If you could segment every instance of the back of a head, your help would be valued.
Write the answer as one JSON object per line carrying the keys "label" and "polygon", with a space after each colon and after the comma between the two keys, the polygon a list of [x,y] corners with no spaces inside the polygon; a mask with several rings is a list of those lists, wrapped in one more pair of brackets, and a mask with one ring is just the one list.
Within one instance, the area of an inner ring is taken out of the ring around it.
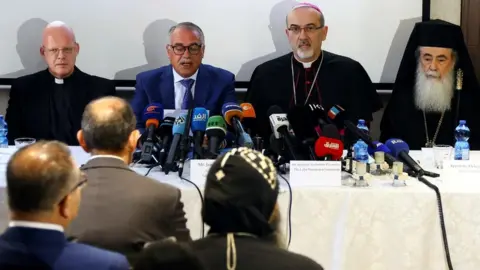
{"label": "back of a head", "polygon": [[205,269],[200,260],[189,247],[183,244],[174,242],[175,241],[164,240],[148,245],[139,256],[134,266],[134,270],[201,270]]}
{"label": "back of a head", "polygon": [[269,235],[274,232],[270,219],[276,206],[279,187],[277,179],[276,170],[271,160],[260,153],[251,149],[242,147],[233,149],[220,156],[213,164],[208,173],[205,188],[205,202],[202,214],[205,223],[209,225],[212,233],[219,233],[223,234],[240,232],[253,234],[260,237],[264,237]]}
{"label": "back of a head", "polygon": [[86,146],[89,150],[95,150],[106,151],[115,153],[123,151],[127,145],[131,134],[135,130],[136,120],[134,113],[130,105],[123,99],[115,97],[103,97],[90,102],[86,107],[83,114],[81,125],[83,136]]}
{"label": "back of a head", "polygon": [[40,141],[20,149],[11,157],[8,163],[6,172],[7,180],[8,203],[11,211],[21,213],[33,214],[52,211],[57,203],[61,201],[64,196],[68,195],[69,191],[75,184],[75,166],[72,160],[70,152],[67,146],[61,142],[53,141]]}

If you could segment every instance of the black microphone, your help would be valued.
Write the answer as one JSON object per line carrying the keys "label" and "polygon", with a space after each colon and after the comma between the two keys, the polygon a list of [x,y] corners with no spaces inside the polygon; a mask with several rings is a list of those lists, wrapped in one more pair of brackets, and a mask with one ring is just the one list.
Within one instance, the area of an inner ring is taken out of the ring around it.
{"label": "black microphone", "polygon": [[190,144],[190,138],[189,134],[191,126],[193,111],[194,110],[190,108],[187,113],[186,121],[183,136],[181,137],[180,144],[180,154],[178,162],[178,173],[179,177],[182,177],[184,164],[188,151]]}
{"label": "black microphone", "polygon": [[162,142],[158,157],[158,161],[161,166],[165,165],[166,153],[170,146],[171,140],[173,136],[172,134],[173,126],[175,119],[175,118],[168,116],[166,116],[160,126],[158,132]]}
{"label": "black microphone", "polygon": [[146,130],[147,136],[145,140],[143,141],[141,150],[140,161],[147,163],[150,163],[153,159],[157,164],[158,162],[153,154],[155,148],[158,144],[158,141],[155,132],[163,118],[163,113],[164,113],[162,104],[157,103],[150,103],[144,110],[143,117],[146,123]]}
{"label": "black microphone", "polygon": [[172,170],[177,153],[177,149],[185,129],[186,115],[184,114],[179,116],[175,119],[175,121],[172,129],[173,137],[172,142],[169,150],[165,164],[163,168],[165,174],[168,174],[170,170]]}
{"label": "black microphone", "polygon": [[208,111],[204,108],[199,108],[201,107],[193,109],[193,117],[191,127],[193,135],[194,146],[193,149],[193,159],[203,159],[204,157],[202,145],[203,145],[204,138],[207,125],[208,115]]}
{"label": "black microphone", "polygon": [[289,122],[286,114],[282,112],[281,107],[274,105],[269,108],[267,112],[269,116],[270,123],[273,133],[277,139],[282,139],[284,141],[291,159],[296,160],[305,160],[302,154],[298,153],[298,149],[295,137],[289,130]]}
{"label": "black microphone", "polygon": [[224,139],[227,133],[226,129],[227,129],[226,123],[222,116],[215,115],[209,118],[207,122],[206,133],[208,140],[208,154],[209,158],[214,158],[218,157],[220,145]]}

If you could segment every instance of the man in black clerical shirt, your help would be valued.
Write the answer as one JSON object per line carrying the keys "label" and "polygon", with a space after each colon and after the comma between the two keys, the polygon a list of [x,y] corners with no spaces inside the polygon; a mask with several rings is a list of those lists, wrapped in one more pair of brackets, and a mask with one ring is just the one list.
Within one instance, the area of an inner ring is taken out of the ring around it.
{"label": "man in black clerical shirt", "polygon": [[373,113],[382,107],[380,99],[368,75],[360,63],[349,58],[331,53],[321,49],[322,42],[326,39],[328,28],[325,24],[325,18],[319,8],[311,4],[302,3],[295,6],[286,18],[287,26],[286,33],[291,45],[293,52],[259,65],[254,71],[252,76],[247,94],[246,101],[251,103],[255,109],[257,118],[256,132],[265,139],[272,133],[268,121],[267,111],[271,105],[278,105],[286,112],[294,106],[302,106],[308,104],[322,104],[327,110],[338,104],[348,112],[348,118],[353,121],[361,118],[371,122]]}
{"label": "man in black clerical shirt", "polygon": [[99,97],[110,95],[115,95],[115,87],[112,81],[84,73],[74,65],[80,48],[72,29],[62,22],[57,21],[48,24],[43,33],[43,43],[39,51],[48,65],[48,69],[37,73],[17,78],[12,84],[6,116],[9,130],[8,135],[9,143],[13,144],[14,139],[22,137],[29,137],[37,139],[58,140],[71,145],[79,145],[75,135],[80,128],[81,117],[85,107],[90,101]]}
{"label": "man in black clerical shirt", "polygon": [[411,149],[419,149],[423,147],[431,147],[436,144],[444,144],[451,145],[455,144],[454,131],[460,120],[466,120],[471,131],[470,144],[471,149],[480,149],[480,105],[475,103],[480,101],[480,89],[460,26],[439,20],[417,23],[409,39],[397,76],[391,99],[384,113],[381,125],[381,140],[386,140],[393,137],[402,139],[408,143]]}

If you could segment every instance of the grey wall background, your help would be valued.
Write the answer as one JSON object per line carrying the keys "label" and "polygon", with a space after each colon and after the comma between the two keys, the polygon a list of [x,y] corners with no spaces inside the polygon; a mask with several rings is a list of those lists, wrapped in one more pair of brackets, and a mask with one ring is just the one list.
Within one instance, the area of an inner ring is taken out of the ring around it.
{"label": "grey wall background", "polygon": [[[45,67],[39,56],[39,49],[36,44],[40,43],[40,34],[43,28],[48,23],[40,19],[34,18],[21,25],[25,30],[19,29],[17,39],[17,44],[35,44],[30,46],[17,46],[17,50],[18,54],[23,56],[21,60],[24,68],[11,74],[13,76],[3,75],[4,78],[20,76]],[[145,58],[147,59],[147,64],[140,66],[131,68],[118,72],[115,77],[122,77],[120,73],[127,74],[136,74],[142,71],[151,69],[168,63],[167,55],[159,54],[155,48],[159,48],[158,39],[149,39],[149,32],[164,33],[176,22],[165,19],[152,22],[146,29],[144,35]],[[431,0],[431,18],[437,18],[446,20],[460,25],[461,15],[461,0]],[[398,55],[402,55],[403,51],[396,48],[405,48],[400,45],[408,39],[409,33],[401,29],[411,29],[411,25],[415,23],[415,19],[408,19],[403,21],[396,34],[394,40],[393,45],[390,49],[388,57],[398,58]],[[0,114],[5,114],[8,102],[9,89],[8,86],[0,86]],[[372,124],[372,136],[377,137],[379,133],[379,123],[384,110],[381,110],[374,115],[374,121]],[[271,58],[284,54],[287,49],[282,42],[276,42],[276,50]],[[244,64],[246,67],[251,65],[255,66],[265,61],[263,58],[254,59],[249,62]],[[129,91],[119,91],[119,94],[126,99],[130,99],[133,93]],[[394,78],[392,74],[382,74],[382,81],[387,81]],[[385,105],[391,96],[387,93],[381,93]],[[39,35],[21,35],[26,32],[29,33],[39,33]],[[283,1],[286,6],[290,5],[289,1]],[[274,37],[272,33],[272,39],[279,41]],[[389,63],[388,58],[385,65]],[[241,74],[242,68],[239,72]]]}

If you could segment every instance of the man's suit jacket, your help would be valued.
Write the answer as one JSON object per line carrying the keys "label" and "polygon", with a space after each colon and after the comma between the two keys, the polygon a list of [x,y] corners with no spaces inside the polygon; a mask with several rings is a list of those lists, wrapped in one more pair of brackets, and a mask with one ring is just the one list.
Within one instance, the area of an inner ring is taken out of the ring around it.
{"label": "man's suit jacket", "polygon": [[124,256],[120,254],[77,243],[69,243],[62,232],[53,230],[22,227],[9,227],[0,237],[0,269],[34,269],[39,270],[46,269],[65,270],[63,269],[76,270],[94,269],[99,270],[126,270],[130,268],[128,262]]}
{"label": "man's suit jacket", "polygon": [[[138,74],[136,78],[136,88],[134,97],[131,103],[137,119],[137,128],[141,129],[145,128],[145,123],[143,120],[143,111],[148,104],[153,102],[162,104],[165,109],[175,109],[174,82],[172,65],[168,65]],[[198,71],[194,95],[194,106],[205,108],[210,111],[210,115],[217,115],[221,114],[222,105],[227,102],[236,102],[235,89],[235,75],[228,71],[208,65],[201,64]]]}
{"label": "man's suit jacket", "polygon": [[174,235],[178,241],[191,241],[190,233],[186,226],[186,219],[183,204],[180,199],[181,194],[179,189],[156,181],[138,174],[129,168],[122,160],[111,157],[96,157],[87,162],[82,168],[89,180],[87,185],[82,191],[82,202],[78,216],[71,224],[67,230],[66,235],[75,238],[80,242],[115,251],[128,255],[130,261],[136,256],[140,246],[145,243],[163,239]]}
{"label": "man's suit jacket", "polygon": [[[12,83],[6,116],[6,120],[8,124],[8,135],[9,143],[13,145],[13,139],[21,137],[29,137],[39,139],[51,140],[56,138],[50,134],[51,117],[49,117],[51,105],[50,96],[54,86],[54,78],[47,69],[46,70],[18,78]],[[116,94],[115,87],[113,81],[103,78],[86,74],[76,67],[74,72],[71,76],[72,94],[70,97],[71,115],[73,138],[76,138],[76,132],[80,129],[81,123],[81,119],[85,106],[91,101],[97,98],[105,96],[112,96]],[[77,140],[65,143],[72,145],[78,145]]]}

